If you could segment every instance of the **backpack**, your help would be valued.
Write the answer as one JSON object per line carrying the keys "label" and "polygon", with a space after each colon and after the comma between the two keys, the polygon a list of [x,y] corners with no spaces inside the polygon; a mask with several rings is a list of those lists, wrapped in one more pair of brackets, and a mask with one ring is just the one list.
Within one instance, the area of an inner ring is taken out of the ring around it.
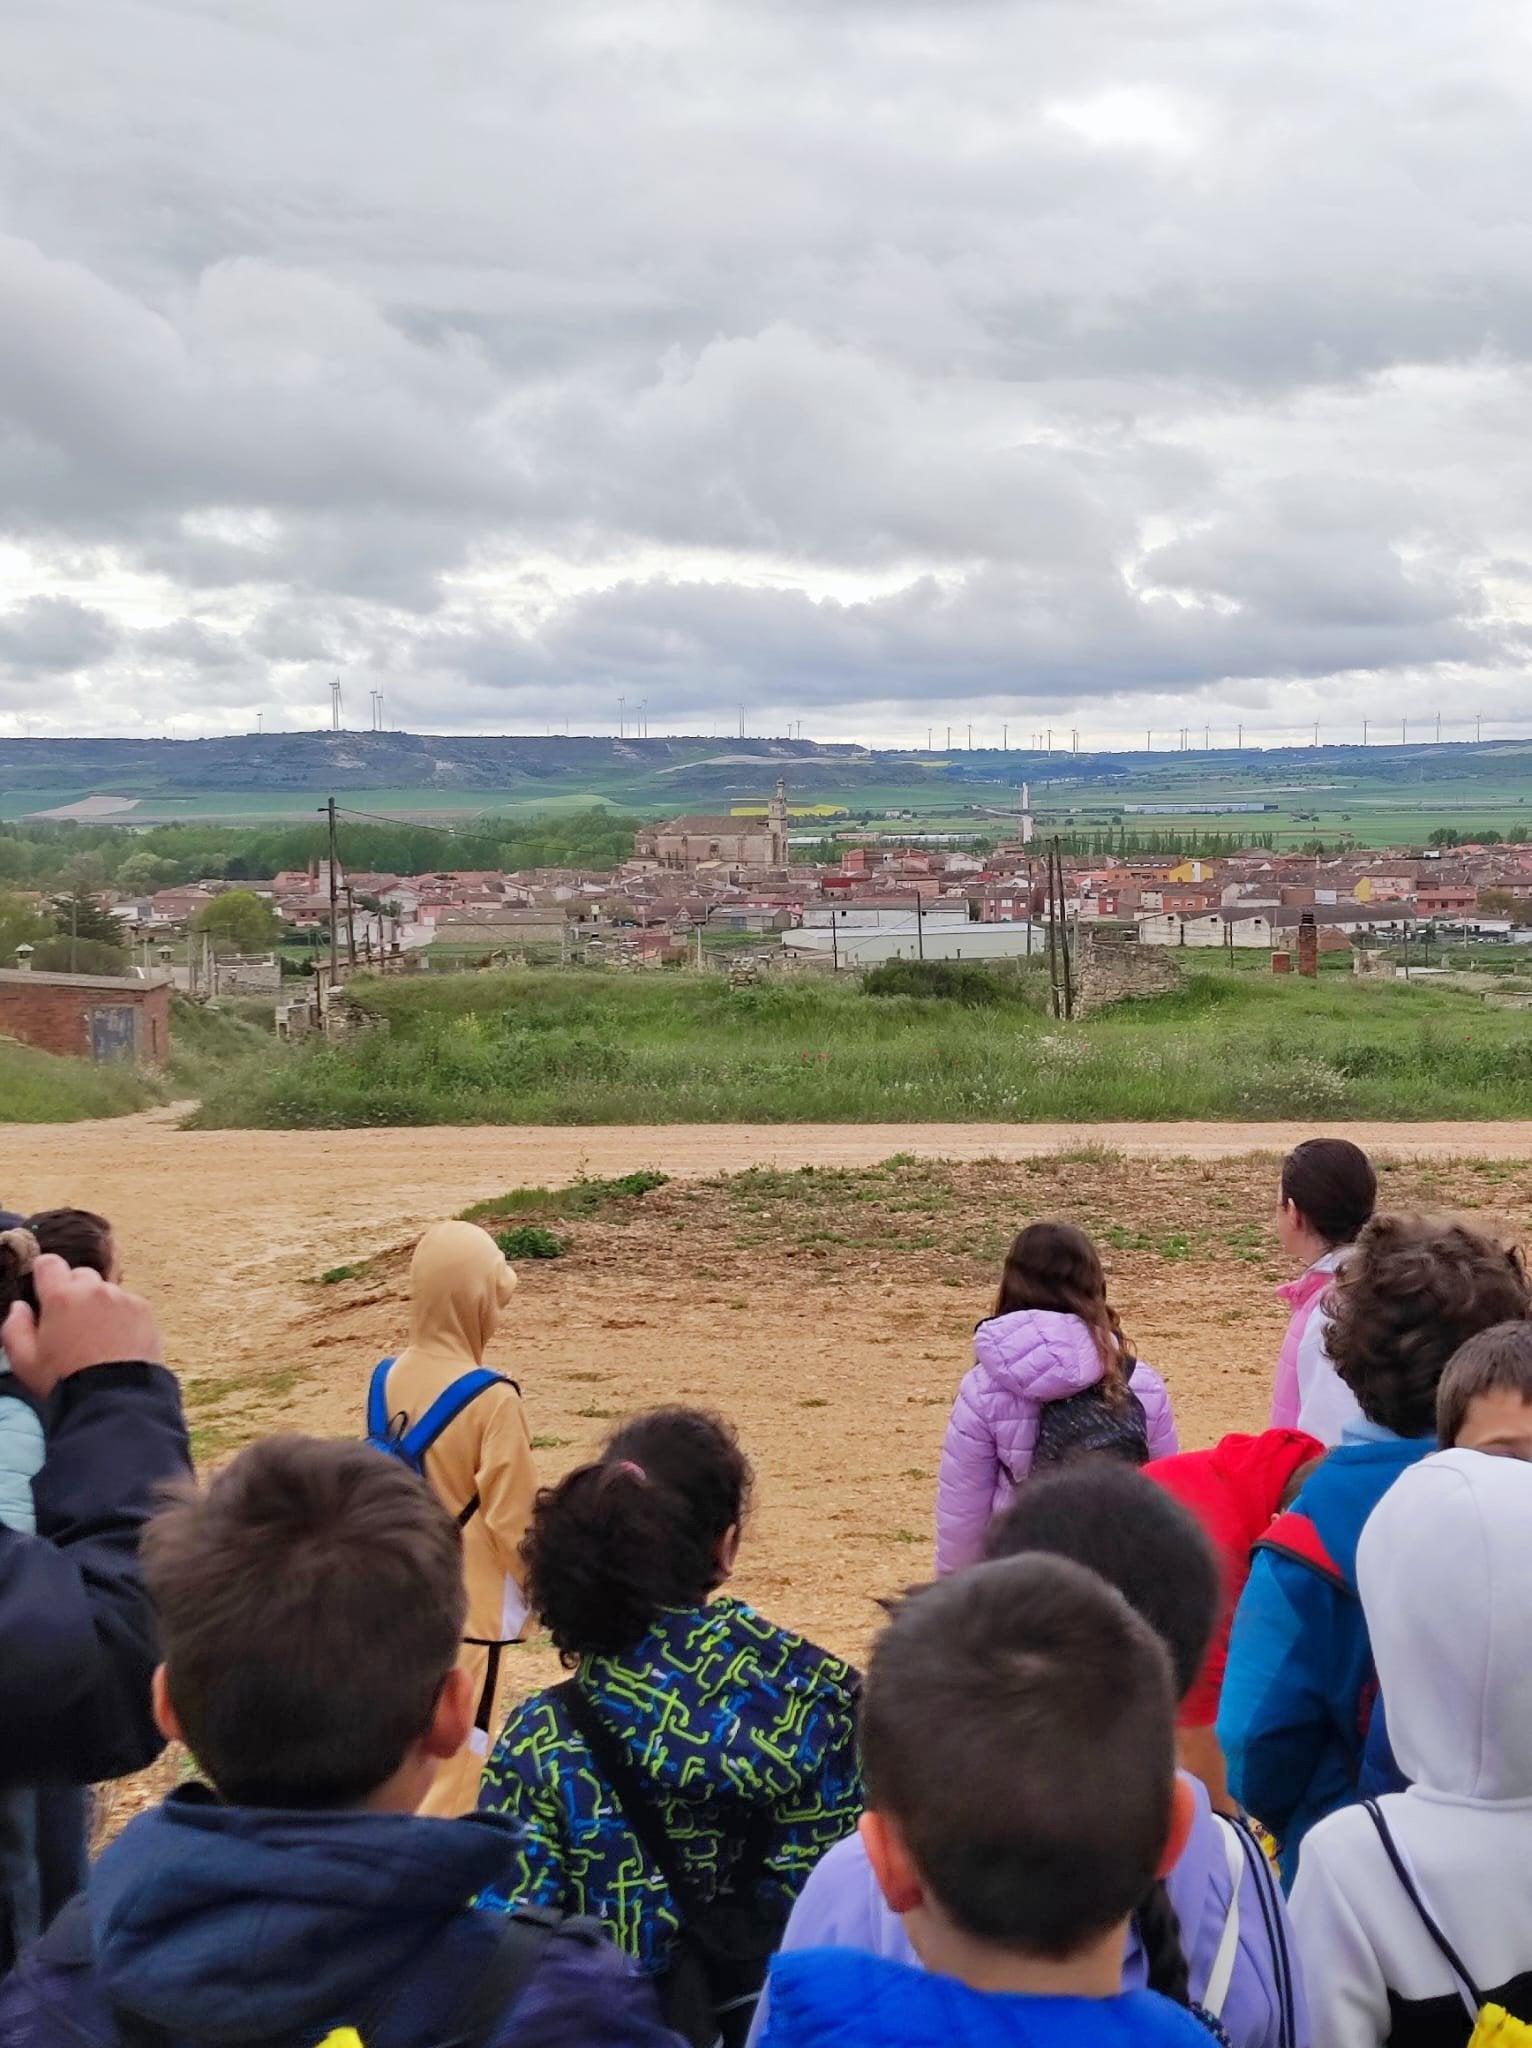
{"label": "backpack", "polygon": [[[509,1385],[519,1396],[519,1384],[503,1375],[482,1367],[469,1371],[447,1386],[411,1428],[403,1412],[390,1416],[387,1403],[387,1379],[395,1360],[392,1356],[381,1361],[372,1374],[367,1401],[367,1442],[379,1451],[399,1459],[424,1478],[425,1453],[468,1406],[495,1384]],[[460,1528],[465,1528],[480,1508],[480,1498],[476,1490],[455,1518]]]}
{"label": "backpack", "polygon": [[1074,1394],[1042,1404],[1032,1462],[1033,1469],[1067,1465],[1087,1456],[1109,1456],[1141,1468],[1150,1460],[1146,1412],[1138,1396],[1129,1386],[1126,1401],[1109,1400],[1103,1383],[1098,1382]]}
{"label": "backpack", "polygon": [[[466,1978],[458,1997],[432,2016],[432,2048],[490,2048],[530,1981],[547,1947],[555,1940],[574,1941],[586,1947],[609,1947],[610,1937],[596,1921],[523,1906],[506,1919],[482,1972]],[[92,1967],[95,1946],[84,1895],[71,1901],[32,1953],[37,1964],[69,1971]],[[364,2048],[379,2027],[386,2034],[399,2023],[399,1990],[382,1991],[375,2009],[357,2014],[354,2024],[335,2028],[320,2042],[320,2048]],[[120,2048],[183,2048],[183,2037],[131,2009],[110,2000],[109,2007]],[[268,2041],[233,2030],[223,2038],[227,2048],[282,2048],[290,2034]],[[403,1993],[408,2014],[410,1993]]]}
{"label": "backpack", "polygon": [[654,1982],[666,2023],[693,2048],[745,2048],[772,1956],[779,1948],[789,1915],[785,1899],[778,1909],[763,1909],[754,1897],[768,1859],[775,1822],[769,1810],[755,1813],[726,1882],[726,1895],[702,1901],[652,1802],[652,1794],[622,1743],[607,1726],[576,1678],[551,1689],[589,1750],[598,1775],[645,1854],[664,1879],[681,1922],[670,1962]]}
{"label": "backpack", "polygon": [[1377,1802],[1369,1799],[1363,1804],[1399,1881],[1424,1928],[1452,1974],[1466,2010],[1471,2029],[1467,2038],[1468,2048],[1532,2048],[1532,2024],[1485,1999],[1426,1904]]}

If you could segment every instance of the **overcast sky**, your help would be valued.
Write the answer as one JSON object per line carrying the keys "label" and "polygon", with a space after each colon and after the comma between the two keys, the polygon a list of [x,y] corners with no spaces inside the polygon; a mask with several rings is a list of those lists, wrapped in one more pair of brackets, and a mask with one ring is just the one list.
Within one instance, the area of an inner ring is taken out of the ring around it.
{"label": "overcast sky", "polygon": [[389,723],[428,730],[615,730],[621,694],[655,731],[761,731],[922,743],[929,725],[1024,743],[1045,723],[1095,739],[1308,726],[1347,737],[1445,713],[1448,732],[1532,730],[1532,15],[1509,0],[69,0],[65,0],[5,0],[0,35],[0,730],[203,733],[326,723],[333,674],[358,725],[381,688]]}

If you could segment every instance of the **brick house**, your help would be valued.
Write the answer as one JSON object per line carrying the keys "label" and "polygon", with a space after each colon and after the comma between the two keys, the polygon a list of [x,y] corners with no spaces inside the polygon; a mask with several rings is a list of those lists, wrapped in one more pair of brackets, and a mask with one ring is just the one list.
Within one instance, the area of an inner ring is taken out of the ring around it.
{"label": "brick house", "polygon": [[145,980],[129,977],[75,975],[24,970],[0,970],[0,1034],[50,1053],[99,1060],[129,1060],[158,1066],[167,1058],[170,1039],[170,984],[167,977]]}

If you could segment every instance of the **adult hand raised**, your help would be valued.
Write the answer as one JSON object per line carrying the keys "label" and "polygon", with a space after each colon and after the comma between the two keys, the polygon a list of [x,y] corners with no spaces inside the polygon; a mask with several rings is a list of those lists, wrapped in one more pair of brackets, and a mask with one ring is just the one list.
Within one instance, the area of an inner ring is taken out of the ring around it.
{"label": "adult hand raised", "polygon": [[163,1341],[148,1303],[87,1268],[73,1268],[56,1255],[42,1254],[31,1274],[39,1305],[36,1313],[24,1303],[15,1303],[0,1329],[0,1344],[19,1379],[39,1397],[48,1395],[61,1381],[98,1364],[132,1362],[164,1363]]}

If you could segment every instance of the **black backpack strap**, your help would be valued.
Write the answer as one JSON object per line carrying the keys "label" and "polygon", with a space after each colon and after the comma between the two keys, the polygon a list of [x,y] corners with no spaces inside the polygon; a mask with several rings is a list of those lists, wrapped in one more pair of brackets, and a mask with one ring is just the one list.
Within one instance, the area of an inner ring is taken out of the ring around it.
{"label": "black backpack strap", "polygon": [[440,2038],[439,2048],[486,2048],[528,1985],[550,1939],[563,1930],[585,1932],[593,1923],[569,1920],[555,1911],[524,1906],[508,1917],[482,1974],[473,1982]]}
{"label": "black backpack strap", "polygon": [[1368,1800],[1363,1803],[1399,1881],[1432,1941],[1471,2000],[1475,2013],[1483,2007],[1486,2000],[1424,1901],[1376,1800]]}
{"label": "black backpack strap", "polygon": [[[590,1751],[597,1770],[651,1863],[661,1872],[683,1924],[694,1928],[706,1915],[711,1903],[701,1898],[653,1804],[653,1796],[621,1740],[608,1727],[576,1678],[552,1688],[552,1696],[560,1702],[573,1726]],[[773,1824],[770,1812],[758,1811],[752,1817],[740,1854],[726,1877],[730,1893],[746,1898],[759,1882],[770,1852]]]}

